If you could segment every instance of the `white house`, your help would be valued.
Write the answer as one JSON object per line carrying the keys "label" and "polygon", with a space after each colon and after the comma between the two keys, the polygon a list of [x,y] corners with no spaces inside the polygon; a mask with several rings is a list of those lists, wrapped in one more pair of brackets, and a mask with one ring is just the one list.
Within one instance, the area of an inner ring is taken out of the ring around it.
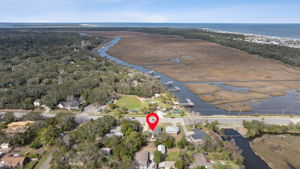
{"label": "white house", "polygon": [[160,151],[164,156],[166,154],[166,150],[165,145],[158,145],[158,151]]}
{"label": "white house", "polygon": [[176,126],[166,126],[166,133],[171,134],[178,134],[180,132],[180,128]]}
{"label": "white house", "polygon": [[33,103],[35,107],[39,107],[41,105],[39,100],[35,100]]}
{"label": "white house", "polygon": [[3,143],[0,145],[1,149],[9,149],[9,143]]}
{"label": "white house", "polygon": [[176,169],[175,165],[175,161],[162,161],[164,162],[160,162],[158,168],[161,169],[172,169],[170,168]]}
{"label": "white house", "polygon": [[155,98],[159,98],[161,95],[157,93],[154,95]]}

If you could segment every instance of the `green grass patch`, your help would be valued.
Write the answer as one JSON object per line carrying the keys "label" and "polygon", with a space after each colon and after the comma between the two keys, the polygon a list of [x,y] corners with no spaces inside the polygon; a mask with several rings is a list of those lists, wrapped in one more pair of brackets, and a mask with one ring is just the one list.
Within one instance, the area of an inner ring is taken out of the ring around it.
{"label": "green grass patch", "polygon": [[178,160],[180,152],[179,150],[175,151],[169,151],[167,152],[166,161],[174,161]]}
{"label": "green grass patch", "polygon": [[192,125],[185,125],[185,126],[188,131],[192,131],[193,127]]}
{"label": "green grass patch", "polygon": [[139,110],[144,107],[147,106],[146,104],[142,103],[140,99],[136,96],[128,95],[123,95],[125,96],[121,96],[121,98],[117,101],[116,105],[120,107],[124,107],[128,109],[129,110]]}
{"label": "green grass patch", "polygon": [[31,161],[31,162],[26,165],[25,165],[23,169],[32,169],[37,165],[38,161]]}

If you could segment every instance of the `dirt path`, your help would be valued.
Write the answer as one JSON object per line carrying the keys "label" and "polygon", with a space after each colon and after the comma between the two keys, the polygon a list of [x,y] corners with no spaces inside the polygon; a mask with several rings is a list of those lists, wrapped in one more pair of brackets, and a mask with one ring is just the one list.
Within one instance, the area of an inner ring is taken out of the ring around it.
{"label": "dirt path", "polygon": [[51,152],[49,153],[46,160],[44,161],[43,162],[43,163],[35,167],[35,169],[51,169],[50,164],[50,163],[52,159],[53,154],[55,150],[55,148],[53,148],[49,151]]}

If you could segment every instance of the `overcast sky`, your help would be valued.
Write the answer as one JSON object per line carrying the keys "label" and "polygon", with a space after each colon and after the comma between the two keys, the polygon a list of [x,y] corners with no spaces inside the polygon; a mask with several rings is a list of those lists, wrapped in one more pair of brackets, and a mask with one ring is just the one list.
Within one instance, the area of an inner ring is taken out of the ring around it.
{"label": "overcast sky", "polygon": [[300,23],[300,0],[0,0],[0,22],[177,22],[220,23]]}

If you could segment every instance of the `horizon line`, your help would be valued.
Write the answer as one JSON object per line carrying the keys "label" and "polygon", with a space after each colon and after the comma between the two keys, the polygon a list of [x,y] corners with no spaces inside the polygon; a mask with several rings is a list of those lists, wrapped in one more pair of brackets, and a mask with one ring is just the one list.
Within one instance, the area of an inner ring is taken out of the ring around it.
{"label": "horizon line", "polygon": [[112,23],[131,24],[169,24],[300,24],[300,22],[1,22],[0,20],[0,24],[97,24],[102,23],[107,24]]}

